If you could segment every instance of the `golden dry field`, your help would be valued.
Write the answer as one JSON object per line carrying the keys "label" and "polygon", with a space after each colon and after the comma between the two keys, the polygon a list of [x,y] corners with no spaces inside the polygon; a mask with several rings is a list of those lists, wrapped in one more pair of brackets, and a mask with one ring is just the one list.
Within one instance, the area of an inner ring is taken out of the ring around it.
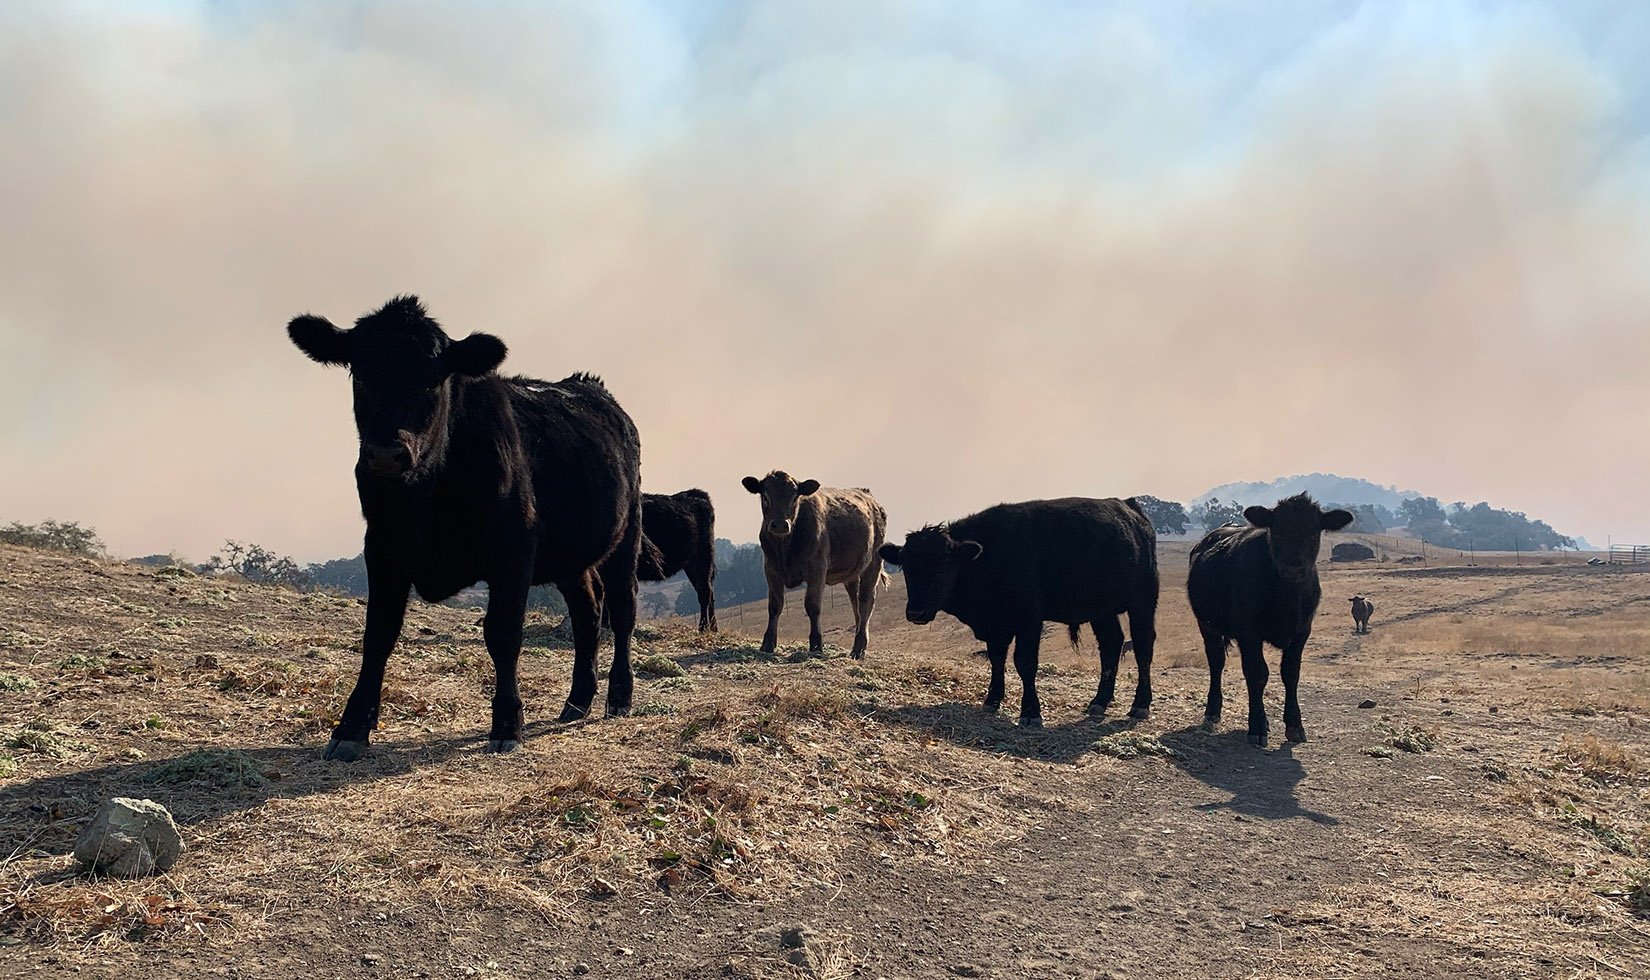
{"label": "golden dry field", "polygon": [[[827,655],[807,653],[799,596],[787,608],[778,657],[755,650],[765,614],[757,605],[721,611],[722,635],[702,639],[683,620],[641,629],[637,717],[554,726],[572,659],[546,622],[533,624],[523,664],[530,741],[513,756],[483,755],[492,674],[474,613],[416,603],[390,669],[382,726],[365,761],[324,764],[319,754],[354,676],[363,607],[355,601],[5,546],[0,558],[0,976],[547,977],[1650,977],[1650,572],[1566,564],[1398,564],[1323,565],[1325,597],[1302,675],[1308,744],[1257,750],[1245,744],[1241,672],[1228,669],[1224,729],[1199,732],[1207,670],[1183,592],[1187,545],[1165,542],[1154,716],[1141,723],[1083,718],[1098,672],[1090,637],[1078,652],[1052,627],[1043,647],[1044,731],[1017,730],[1015,677],[1001,717],[979,711],[988,669],[969,633],[947,617],[923,629],[905,624],[899,577],[880,597],[866,661],[847,660],[848,611],[840,593],[827,608]],[[171,873],[134,882],[77,875],[68,854],[80,824],[109,796],[149,797],[172,809],[188,848]],[[1361,592],[1377,603],[1371,634],[1354,636],[1346,597]],[[1135,671],[1126,658],[1118,694],[1126,706]]]}

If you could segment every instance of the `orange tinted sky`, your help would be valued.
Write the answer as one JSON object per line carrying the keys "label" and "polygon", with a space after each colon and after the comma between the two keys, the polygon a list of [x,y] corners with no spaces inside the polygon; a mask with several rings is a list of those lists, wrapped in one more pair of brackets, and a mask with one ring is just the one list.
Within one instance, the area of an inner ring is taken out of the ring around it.
{"label": "orange tinted sky", "polygon": [[6,4],[0,11],[0,364],[0,520],[81,519],[124,554],[177,549],[200,559],[230,536],[314,560],[359,550],[348,383],[290,348],[282,325],[306,309],[346,322],[400,291],[418,292],[453,334],[488,329],[511,344],[509,370],[556,379],[578,369],[601,373],[640,425],[650,488],[706,487],[722,506],[722,534],[751,540],[758,515],[737,481],[770,468],[878,491],[897,531],[1004,499],[1072,493],[1190,497],[1224,481],[1323,470],[1521,510],[1594,540],[1650,540],[1643,488],[1650,422],[1650,10],[1638,5],[1150,4],[1099,11],[1087,5],[822,3],[694,5],[594,1],[551,5],[377,4]]}

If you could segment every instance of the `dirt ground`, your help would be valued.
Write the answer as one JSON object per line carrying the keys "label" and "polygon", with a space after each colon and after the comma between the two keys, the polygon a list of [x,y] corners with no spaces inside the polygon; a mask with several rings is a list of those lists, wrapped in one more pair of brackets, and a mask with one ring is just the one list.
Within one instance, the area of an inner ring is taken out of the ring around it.
{"label": "dirt ground", "polygon": [[[899,580],[880,597],[868,659],[806,653],[799,600],[787,610],[779,656],[759,654],[760,609],[723,610],[721,636],[705,640],[677,623],[643,630],[637,717],[554,727],[571,656],[546,623],[534,624],[523,669],[531,740],[514,756],[483,756],[491,673],[473,613],[417,604],[391,667],[382,726],[362,763],[321,763],[318,754],[353,679],[362,608],[357,602],[0,546],[0,975],[414,977],[1650,977],[1650,572],[1574,565],[1324,566],[1326,596],[1302,675],[1308,744],[1256,750],[1244,742],[1241,673],[1227,670],[1225,727],[1212,735],[1197,730],[1208,675],[1183,593],[1186,545],[1166,542],[1154,713],[1147,722],[1084,719],[1098,669],[1090,640],[1075,652],[1051,629],[1041,684],[1046,730],[1016,729],[1016,680],[1000,718],[979,711],[988,669],[970,635],[949,618],[923,629],[905,624]],[[178,817],[188,850],[168,875],[133,882],[78,875],[67,855],[83,821],[109,796],[151,797]],[[1370,635],[1354,635],[1346,598],[1361,591],[1378,605]],[[851,638],[842,596],[828,610],[828,644]],[[1125,709],[1135,670],[1128,665],[1119,687]]]}

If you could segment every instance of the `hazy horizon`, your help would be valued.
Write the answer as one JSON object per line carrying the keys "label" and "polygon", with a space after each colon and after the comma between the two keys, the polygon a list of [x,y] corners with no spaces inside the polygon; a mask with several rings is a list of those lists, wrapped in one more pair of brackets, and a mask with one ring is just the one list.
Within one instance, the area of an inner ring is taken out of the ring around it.
{"label": "hazy horizon", "polygon": [[831,485],[870,486],[889,509],[892,533],[1010,499],[1147,493],[1184,502],[1219,484],[1322,471],[1520,511],[1594,542],[1650,541],[1642,484],[1650,427],[1650,6],[1624,3],[1159,4],[797,2],[697,4],[589,0],[559,3],[19,3],[0,6],[0,212],[0,361],[10,369],[0,392],[0,520],[87,522],[121,555],[177,550],[200,559],[235,537],[310,561],[356,554],[362,529],[350,470],[356,453],[347,374],[310,364],[285,339],[285,321],[307,310],[346,324],[399,292],[417,293],[454,336],[486,329],[511,345],[504,371],[554,379],[582,370],[601,374],[641,429],[646,489],[706,488],[720,507],[719,534],[749,541],[758,515],[739,478],[777,468]]}

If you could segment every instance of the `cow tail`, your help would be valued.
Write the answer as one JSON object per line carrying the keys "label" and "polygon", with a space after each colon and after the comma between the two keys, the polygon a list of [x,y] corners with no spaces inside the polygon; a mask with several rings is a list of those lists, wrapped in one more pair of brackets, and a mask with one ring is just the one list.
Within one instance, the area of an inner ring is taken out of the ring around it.
{"label": "cow tail", "polygon": [[879,575],[876,583],[876,587],[881,588],[887,587],[891,581],[890,577],[885,569],[879,569]]}
{"label": "cow tail", "polygon": [[637,564],[637,576],[640,581],[655,581],[663,578],[664,556],[658,547],[643,532],[641,536],[640,548]]}

